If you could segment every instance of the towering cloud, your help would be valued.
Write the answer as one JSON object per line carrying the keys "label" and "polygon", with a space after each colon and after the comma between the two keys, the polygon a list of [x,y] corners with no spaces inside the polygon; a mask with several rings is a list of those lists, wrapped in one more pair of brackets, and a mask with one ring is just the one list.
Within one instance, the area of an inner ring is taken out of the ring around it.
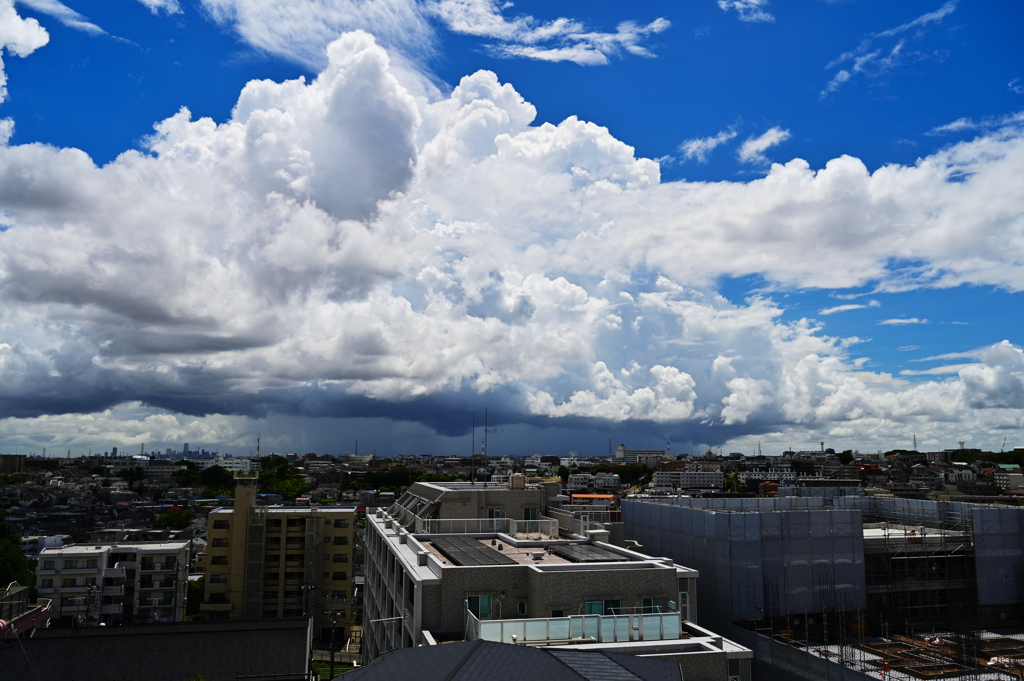
{"label": "towering cloud", "polygon": [[[952,379],[918,382],[860,371],[855,339],[824,337],[813,318],[784,323],[778,302],[763,296],[737,306],[715,292],[718,277],[755,274],[791,287],[992,285],[1024,290],[1024,204],[1015,186],[1024,171],[1024,135],[1018,120],[908,165],[869,169],[845,155],[816,170],[797,158],[749,182],[661,182],[658,163],[644,159],[602,127],[575,118],[534,126],[535,108],[489,71],[466,76],[446,97],[395,77],[388,53],[367,33],[353,32],[330,44],[324,69],[313,81],[253,81],[242,90],[230,121],[194,120],[186,110],[158,123],[145,153],[130,151],[100,168],[83,152],[38,144],[0,147],[0,415],[21,417],[94,412],[131,400],[186,414],[378,415],[420,421],[445,430],[445,412],[485,394],[504,420],[526,423],[659,423],[718,442],[740,433],[806,428],[836,433],[889,434],[916,420],[932,421],[937,433],[963,419],[997,424],[1019,407],[1021,349],[1007,343],[982,351]],[[778,132],[747,143],[757,155],[784,137]]]}

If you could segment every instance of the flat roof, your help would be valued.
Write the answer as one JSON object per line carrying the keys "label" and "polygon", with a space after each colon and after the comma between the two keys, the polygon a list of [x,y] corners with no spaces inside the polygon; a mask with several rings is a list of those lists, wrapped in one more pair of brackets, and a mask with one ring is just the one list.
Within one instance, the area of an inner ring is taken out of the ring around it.
{"label": "flat roof", "polygon": [[573,493],[570,495],[574,498],[582,498],[605,499],[613,499],[615,495],[609,494],[595,494]]}
{"label": "flat roof", "polygon": [[61,547],[48,547],[43,549],[41,553],[54,554],[66,554],[70,553],[89,554],[101,552],[106,549],[117,550],[129,549],[134,550],[177,551],[189,544],[191,540],[182,540],[180,541],[154,542],[110,542],[87,544],[73,544]]}

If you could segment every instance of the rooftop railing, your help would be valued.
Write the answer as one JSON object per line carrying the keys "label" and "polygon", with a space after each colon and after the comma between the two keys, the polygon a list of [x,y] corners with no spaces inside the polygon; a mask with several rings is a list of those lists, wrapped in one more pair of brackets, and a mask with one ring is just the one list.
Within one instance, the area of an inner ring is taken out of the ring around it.
{"label": "rooftop railing", "polygon": [[591,642],[598,643],[642,641],[676,640],[690,637],[683,628],[681,614],[676,612],[610,615],[582,615],[554,618],[481,620],[466,609],[466,640],[485,640],[497,642],[542,645]]}
{"label": "rooftop railing", "polygon": [[543,517],[537,520],[518,520],[510,518],[432,519],[425,519],[417,517],[415,523],[415,534],[476,534],[501,533],[520,538],[532,535],[554,538],[558,538],[558,523],[554,519]]}

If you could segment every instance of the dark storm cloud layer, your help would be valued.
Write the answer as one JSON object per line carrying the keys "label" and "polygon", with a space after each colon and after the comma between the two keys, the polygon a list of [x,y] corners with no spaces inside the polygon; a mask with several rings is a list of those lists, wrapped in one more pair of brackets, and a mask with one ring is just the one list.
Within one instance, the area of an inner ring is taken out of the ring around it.
{"label": "dark storm cloud layer", "polygon": [[[0,323],[0,416],[21,418],[93,413],[127,402],[194,416],[382,417],[420,423],[450,437],[469,431],[468,412],[488,407],[492,424],[663,434],[666,439],[717,444],[742,435],[800,430],[882,440],[914,423],[919,432],[953,440],[963,427],[993,429],[1021,421],[1024,353],[1009,342],[974,351],[939,379],[902,378],[865,371],[856,338],[825,337],[813,319],[784,322],[779,304],[764,296],[733,305],[713,289],[717,277],[758,275],[777,286],[838,289],[872,283],[882,290],[977,283],[1024,291],[1024,201],[1017,186],[1024,171],[1024,134],[1019,117],[907,166],[887,166],[870,173],[860,160],[842,155],[816,171],[797,158],[750,182],[661,183],[658,163],[640,157],[601,127],[574,119],[533,127],[535,109],[488,71],[468,76],[447,96],[409,70],[397,70],[371,36],[357,31],[330,44],[325,70],[313,81],[253,81],[243,89],[230,121],[193,120],[187,110],[157,124],[146,154],[131,151],[100,168],[81,152],[38,145],[0,146]],[[160,441],[188,432],[185,425],[156,420]],[[203,440],[234,437],[227,427],[212,427]]]}

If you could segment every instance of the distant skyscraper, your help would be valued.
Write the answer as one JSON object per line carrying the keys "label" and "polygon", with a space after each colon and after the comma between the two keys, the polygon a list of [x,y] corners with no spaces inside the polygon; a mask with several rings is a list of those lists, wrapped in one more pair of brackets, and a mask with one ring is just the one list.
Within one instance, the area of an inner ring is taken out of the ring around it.
{"label": "distant skyscraper", "polygon": [[115,445],[111,450],[111,454],[112,458],[116,458],[117,456],[117,448]]}
{"label": "distant skyscraper", "polygon": [[183,447],[183,456],[184,458],[188,458],[189,452],[189,444],[186,442]]}

